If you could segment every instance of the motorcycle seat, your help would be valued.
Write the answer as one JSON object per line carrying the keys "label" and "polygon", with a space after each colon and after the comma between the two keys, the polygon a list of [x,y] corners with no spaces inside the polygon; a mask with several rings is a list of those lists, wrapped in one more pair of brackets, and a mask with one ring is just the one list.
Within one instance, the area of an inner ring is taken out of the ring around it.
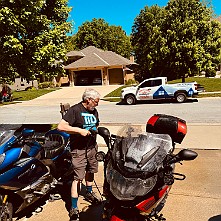
{"label": "motorcycle seat", "polygon": [[52,159],[59,155],[60,154],[64,151],[65,145],[64,139],[61,135],[57,134],[51,134],[48,136],[49,140],[47,140],[43,146],[44,152],[44,158],[48,159]]}

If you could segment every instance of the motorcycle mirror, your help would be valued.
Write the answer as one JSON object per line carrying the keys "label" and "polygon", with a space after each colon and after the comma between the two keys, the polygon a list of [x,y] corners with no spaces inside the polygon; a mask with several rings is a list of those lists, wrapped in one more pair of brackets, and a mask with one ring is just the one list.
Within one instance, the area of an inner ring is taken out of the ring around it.
{"label": "motorcycle mirror", "polygon": [[102,151],[98,151],[95,156],[96,160],[99,162],[103,162],[105,158],[105,153]]}
{"label": "motorcycle mirror", "polygon": [[98,127],[98,134],[103,137],[104,137],[108,136],[109,138],[110,134],[109,130],[105,127]]}
{"label": "motorcycle mirror", "polygon": [[186,149],[181,150],[178,154],[178,157],[182,160],[188,161],[191,160],[193,160],[199,155],[194,151]]}
{"label": "motorcycle mirror", "polygon": [[108,147],[109,147],[110,133],[108,129],[104,127],[98,127],[98,134],[102,137],[103,137],[105,142]]}
{"label": "motorcycle mirror", "polygon": [[28,129],[26,128],[22,130],[22,136],[25,138],[32,136],[33,136],[35,131],[32,129]]}
{"label": "motorcycle mirror", "polygon": [[169,164],[175,163],[181,161],[185,161],[183,160],[188,161],[193,160],[199,155],[194,151],[186,149],[184,149],[182,150],[169,161]]}

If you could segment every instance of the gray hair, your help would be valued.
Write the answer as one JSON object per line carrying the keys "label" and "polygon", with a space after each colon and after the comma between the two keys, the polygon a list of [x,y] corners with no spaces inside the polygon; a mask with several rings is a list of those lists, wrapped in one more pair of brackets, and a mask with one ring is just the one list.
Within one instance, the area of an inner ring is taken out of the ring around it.
{"label": "gray hair", "polygon": [[84,101],[89,98],[96,99],[98,99],[96,98],[100,99],[101,95],[95,90],[91,88],[87,88],[84,92],[82,96],[82,100]]}

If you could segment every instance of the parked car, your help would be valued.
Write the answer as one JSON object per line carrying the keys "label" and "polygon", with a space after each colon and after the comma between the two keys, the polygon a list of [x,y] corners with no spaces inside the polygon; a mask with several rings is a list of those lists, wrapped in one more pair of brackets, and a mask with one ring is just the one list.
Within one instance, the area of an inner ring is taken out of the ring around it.
{"label": "parked car", "polygon": [[89,78],[87,77],[82,77],[78,80],[78,84],[81,85],[88,85],[89,83]]}
{"label": "parked car", "polygon": [[95,77],[92,82],[92,84],[99,84],[99,86],[102,82],[102,79],[99,77]]}

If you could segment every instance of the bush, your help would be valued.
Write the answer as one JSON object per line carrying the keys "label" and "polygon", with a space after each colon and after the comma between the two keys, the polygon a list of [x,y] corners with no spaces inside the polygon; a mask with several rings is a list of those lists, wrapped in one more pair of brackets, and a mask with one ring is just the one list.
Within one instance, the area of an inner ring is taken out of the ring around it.
{"label": "bush", "polygon": [[36,90],[38,89],[33,86],[30,86],[26,88],[25,91],[31,91]]}
{"label": "bush", "polygon": [[130,80],[126,81],[125,85],[135,85],[133,84],[137,85],[138,84],[136,80],[132,79],[128,79]]}
{"label": "bush", "polygon": [[53,87],[53,83],[51,82],[42,82],[44,83],[39,83],[38,88],[41,89],[49,88]]}

